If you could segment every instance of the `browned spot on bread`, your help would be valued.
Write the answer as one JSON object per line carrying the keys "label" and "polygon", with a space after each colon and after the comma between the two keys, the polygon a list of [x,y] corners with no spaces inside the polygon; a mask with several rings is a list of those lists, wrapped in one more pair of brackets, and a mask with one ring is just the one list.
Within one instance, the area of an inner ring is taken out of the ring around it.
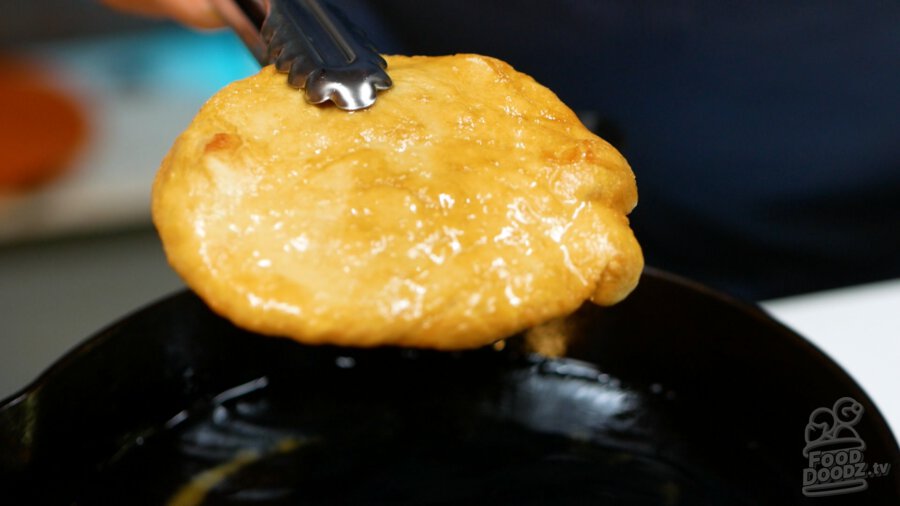
{"label": "browned spot on bread", "polygon": [[239,136],[228,133],[220,132],[215,134],[209,142],[207,142],[204,148],[204,154],[207,154],[218,151],[231,150],[240,145],[241,141]]}

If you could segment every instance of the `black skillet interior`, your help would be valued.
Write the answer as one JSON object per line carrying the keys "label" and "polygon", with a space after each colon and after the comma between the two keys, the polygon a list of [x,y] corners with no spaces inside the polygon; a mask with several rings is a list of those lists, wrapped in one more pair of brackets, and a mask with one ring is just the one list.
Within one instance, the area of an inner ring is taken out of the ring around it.
{"label": "black skillet interior", "polygon": [[73,350],[20,394],[0,403],[0,503],[7,504],[515,504],[739,505],[760,504],[900,504],[898,471],[866,480],[867,490],[827,497],[804,496],[804,433],[811,411],[847,396],[861,403],[865,413],[854,429],[865,444],[865,462],[900,464],[898,445],[871,400],[837,365],[804,340],[755,309],[664,273],[647,269],[637,290],[624,302],[610,309],[585,305],[562,326],[572,339],[565,359],[544,359],[524,351],[521,336],[508,339],[506,347],[451,353],[386,348],[360,349],[303,346],[287,340],[260,337],[238,329],[211,312],[192,293],[182,292],[126,318]]}

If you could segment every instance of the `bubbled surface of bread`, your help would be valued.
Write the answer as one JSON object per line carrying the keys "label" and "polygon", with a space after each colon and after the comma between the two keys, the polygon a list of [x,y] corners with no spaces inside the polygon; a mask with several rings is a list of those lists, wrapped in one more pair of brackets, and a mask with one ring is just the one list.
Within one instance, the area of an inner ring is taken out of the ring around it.
{"label": "bubbled surface of bread", "polygon": [[311,105],[272,66],[219,92],[201,110],[164,160],[153,188],[153,217],[171,265],[210,307],[242,327],[264,334],[290,337],[302,342],[358,346],[395,345],[447,349],[475,348],[576,309],[588,298],[599,304],[617,303],[635,287],[644,261],[626,217],[638,200],[634,178],[626,161],[613,147],[587,130],[554,94],[501,61],[473,54],[440,57],[386,57],[395,87],[380,94],[374,107],[356,112]]}

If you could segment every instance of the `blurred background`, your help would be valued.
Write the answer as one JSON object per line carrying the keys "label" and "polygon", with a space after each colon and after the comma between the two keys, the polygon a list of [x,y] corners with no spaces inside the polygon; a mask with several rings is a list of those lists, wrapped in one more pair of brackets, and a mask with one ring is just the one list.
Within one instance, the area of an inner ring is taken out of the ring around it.
{"label": "blurred background", "polygon": [[[384,52],[424,54],[475,52],[503,58],[557,92],[591,128],[624,152],[636,173],[641,201],[631,218],[648,262],[747,300],[765,300],[899,278],[900,262],[900,2],[889,2],[681,0],[524,1],[480,0],[334,0]],[[204,101],[225,84],[255,72],[258,66],[230,31],[196,32],[162,20],[145,19],[113,12],[93,0],[6,1],[0,21],[0,398],[21,386],[72,345],[125,314],[183,286],[167,265],[149,219],[150,186],[161,158]]]}
{"label": "blurred background", "polygon": [[177,135],[186,127],[204,101],[227,83],[258,71],[258,66],[230,31],[199,33],[171,23],[117,13],[92,0],[6,1],[0,21],[0,399],[20,388],[74,344],[125,315],[183,286],[168,266],[149,218],[150,190],[157,167]]}

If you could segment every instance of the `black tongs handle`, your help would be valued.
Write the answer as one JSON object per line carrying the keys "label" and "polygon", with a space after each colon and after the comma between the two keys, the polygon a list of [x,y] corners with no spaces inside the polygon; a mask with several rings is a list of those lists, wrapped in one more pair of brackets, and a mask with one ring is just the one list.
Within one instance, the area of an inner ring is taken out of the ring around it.
{"label": "black tongs handle", "polygon": [[393,84],[385,71],[386,63],[360,30],[337,10],[316,0],[214,0],[214,5],[226,21],[236,32],[262,65],[275,64],[279,71],[289,73],[288,83],[296,87],[305,89],[307,100],[317,104],[331,100],[341,109],[354,110],[369,107],[374,103],[377,90],[387,89]]}

